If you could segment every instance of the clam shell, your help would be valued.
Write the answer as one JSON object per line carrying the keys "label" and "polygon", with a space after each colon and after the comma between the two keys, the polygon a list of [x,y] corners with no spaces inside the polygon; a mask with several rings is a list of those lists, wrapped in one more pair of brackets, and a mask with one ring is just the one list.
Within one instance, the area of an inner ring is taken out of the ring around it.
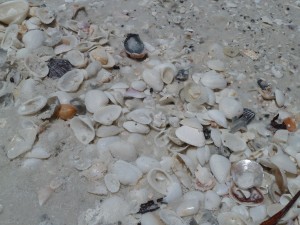
{"label": "clam shell", "polygon": [[246,149],[247,145],[245,141],[237,135],[229,133],[223,133],[221,137],[222,139],[222,144],[227,147],[232,151],[235,152],[244,151]]}
{"label": "clam shell", "polygon": [[160,166],[160,165],[159,161],[151,157],[145,156],[141,156],[136,159],[136,164],[139,169],[144,173],[145,173],[149,172],[152,168],[156,168]]}
{"label": "clam shell", "polygon": [[203,132],[191,127],[185,126],[180,126],[182,127],[177,128],[175,132],[176,136],[182,141],[186,143],[197,147],[201,147],[205,145],[205,138]]}
{"label": "clam shell", "polygon": [[177,71],[175,66],[171,63],[165,63],[157,65],[154,69],[158,70],[160,73],[161,79],[165,84],[169,84],[173,82],[175,76]]}
{"label": "clam shell", "polygon": [[219,125],[225,128],[227,128],[228,127],[226,118],[223,112],[219,111],[220,110],[216,110],[212,109],[214,110],[209,110],[207,113],[210,118]]}
{"label": "clam shell", "polygon": [[209,161],[210,168],[212,173],[215,177],[219,183],[223,183],[227,180],[227,176],[228,176],[230,171],[231,165],[230,161],[225,157],[220,155],[215,154],[213,155],[212,155]]}
{"label": "clam shell", "polygon": [[215,191],[209,190],[205,192],[204,208],[208,210],[217,210],[219,207],[221,203],[221,199],[217,193]]}
{"label": "clam shell", "polygon": [[104,178],[104,181],[107,188],[111,193],[115,193],[119,191],[120,187],[120,183],[116,175],[111,173],[107,173]]}
{"label": "clam shell", "polygon": [[27,101],[20,105],[20,107],[18,109],[18,114],[21,115],[29,115],[34,114],[41,110],[47,103],[47,98],[46,98],[42,96],[38,96],[34,98]]}
{"label": "clam shell", "polygon": [[132,162],[136,160],[137,156],[137,152],[135,146],[132,144],[122,140],[113,143],[109,145],[109,149],[111,153],[114,158],[123,160],[128,162]]}
{"label": "clam shell", "polygon": [[150,128],[146,125],[142,124],[132,121],[127,121],[123,123],[123,127],[128,131],[133,133],[137,133],[146,134],[150,132]]}
{"label": "clam shell", "polygon": [[115,61],[111,54],[107,52],[106,52],[104,48],[99,48],[92,50],[90,53],[90,57],[94,60],[100,62],[102,67],[105,68],[111,68],[115,65]]}
{"label": "clam shell", "polygon": [[94,113],[100,109],[102,107],[107,105],[109,100],[103,91],[99,90],[91,90],[87,92],[85,96],[85,103],[86,107],[89,112]]}
{"label": "clam shell", "polygon": [[132,111],[125,116],[130,120],[132,120],[139,123],[144,124],[150,124],[152,121],[151,112],[150,110],[145,108],[140,108],[142,109],[137,109]]}
{"label": "clam shell", "polygon": [[29,5],[27,1],[20,0],[17,0],[13,1],[8,1],[0,4],[0,22],[7,24],[20,24],[24,21],[28,14],[29,9]]}
{"label": "clam shell", "polygon": [[147,69],[147,68],[143,71],[142,75],[143,79],[150,87],[154,89],[154,91],[158,91],[158,92],[162,90],[164,86],[164,84],[161,78],[160,71],[157,69]]}
{"label": "clam shell", "polygon": [[36,8],[35,14],[36,12],[36,16],[40,19],[42,23],[47,24],[49,24],[53,22],[55,18],[55,14],[54,11],[53,11],[47,7],[41,7],[37,9]]}
{"label": "clam shell", "polygon": [[233,119],[234,117],[238,117],[242,115],[243,113],[243,107],[241,102],[232,97],[225,97],[221,99],[219,103],[219,110],[223,112],[224,113],[226,118],[229,119]]}
{"label": "clam shell", "polygon": [[105,126],[103,125],[99,127],[96,133],[97,136],[102,138],[105,137],[113,136],[118,134],[122,132],[123,130],[124,132],[124,129],[120,127],[112,125],[110,126]]}
{"label": "clam shell", "polygon": [[26,48],[29,49],[33,50],[38,48],[43,45],[43,43],[45,39],[45,35],[43,31],[39,30],[30,30],[23,36],[22,40]]}
{"label": "clam shell", "polygon": [[82,68],[82,67],[86,66],[87,62],[87,59],[85,59],[84,54],[77,50],[72,50],[68,52],[67,52],[65,56],[66,59],[74,66],[78,68]]}
{"label": "clam shell", "polygon": [[[47,33],[46,38],[44,42],[44,45],[49,47],[53,47],[60,43],[60,42],[62,39],[62,34],[58,28],[56,28],[48,27],[45,31],[46,35]],[[68,39],[64,39],[65,42]]]}
{"label": "clam shell", "polygon": [[7,50],[11,47],[13,46],[14,42],[17,38],[18,32],[19,31],[18,26],[17,24],[11,24],[6,28],[4,36],[1,42],[1,48],[5,50]]}
{"label": "clam shell", "polygon": [[146,88],[146,83],[144,81],[140,80],[135,80],[137,81],[133,81],[131,84],[131,88],[132,88],[138,91],[144,91]]}
{"label": "clam shell", "polygon": [[128,185],[135,185],[142,176],[142,172],[135,166],[129,163],[122,160],[119,160],[115,162],[112,168],[111,172],[116,175],[119,180],[121,184]]}
{"label": "clam shell", "polygon": [[116,105],[110,105],[102,107],[94,113],[93,119],[101,124],[106,125],[110,125],[121,115],[122,109],[120,106]]}
{"label": "clam shell", "polygon": [[198,200],[196,199],[185,199],[177,206],[176,210],[176,214],[181,217],[190,216],[197,214],[200,208],[200,205]]}
{"label": "clam shell", "polygon": [[227,83],[224,77],[220,74],[212,70],[211,71],[204,73],[201,79],[201,82],[203,85],[212,89],[224,89],[227,85]]}
{"label": "clam shell", "polygon": [[34,77],[42,78],[47,76],[49,72],[49,69],[46,62],[42,60],[38,57],[33,55],[29,55],[25,60],[25,66],[31,73]]}
{"label": "clam shell", "polygon": [[278,89],[276,89],[275,92],[275,100],[278,107],[282,107],[284,105],[285,101],[285,97],[282,91]]}
{"label": "clam shell", "polygon": [[57,86],[61,91],[70,92],[74,92],[78,90],[84,78],[84,74],[83,70],[75,69],[66,73],[65,75],[58,79]]}
{"label": "clam shell", "polygon": [[154,168],[150,170],[147,175],[147,180],[150,186],[156,191],[161,194],[166,195],[168,194],[168,189],[171,184],[173,181],[171,177],[167,172],[162,169],[158,168]]}
{"label": "clam shell", "polygon": [[95,131],[92,122],[89,118],[88,116],[79,116],[72,118],[70,121],[70,126],[74,133],[76,137],[81,143],[86,145],[90,143],[94,138],[95,136]]}

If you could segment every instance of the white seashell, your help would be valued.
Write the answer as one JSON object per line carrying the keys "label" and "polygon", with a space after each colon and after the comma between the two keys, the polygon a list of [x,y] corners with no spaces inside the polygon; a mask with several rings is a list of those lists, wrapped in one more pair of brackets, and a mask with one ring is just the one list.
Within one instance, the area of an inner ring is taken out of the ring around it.
{"label": "white seashell", "polygon": [[156,168],[161,166],[160,165],[159,161],[151,157],[145,156],[141,156],[136,159],[136,164],[139,169],[144,173],[145,173],[149,172],[152,168]]}
{"label": "white seashell", "polygon": [[210,88],[206,87],[205,88],[208,98],[206,102],[206,104],[211,105],[209,106],[213,106],[215,104],[216,100],[215,93]]}
{"label": "white seashell", "polygon": [[88,144],[93,140],[95,136],[95,131],[92,122],[89,118],[88,116],[79,116],[72,118],[70,121],[70,126],[74,133],[77,139],[83,144]]}
{"label": "white seashell", "polygon": [[97,73],[96,80],[97,82],[101,84],[103,83],[107,83],[111,81],[113,78],[113,77],[112,73],[103,68]]}
{"label": "white seashell", "polygon": [[45,39],[45,35],[43,31],[39,30],[31,30],[24,34],[22,41],[24,44],[26,48],[33,50],[38,48],[43,45],[43,43]]}
{"label": "white seashell", "polygon": [[150,132],[150,128],[146,125],[142,124],[132,121],[127,121],[123,123],[123,127],[128,131],[132,133],[137,133],[146,134]]}
{"label": "white seashell", "polygon": [[52,189],[48,186],[47,186],[43,188],[41,188],[38,192],[38,201],[40,206],[44,205],[45,203],[50,197],[54,190]]}
{"label": "white seashell", "polygon": [[204,88],[204,86],[192,83],[188,83],[180,92],[180,94],[179,94],[181,99],[194,104],[200,106],[208,101],[208,93],[205,86]]}
{"label": "white seashell", "polygon": [[90,54],[91,59],[92,59],[101,63],[101,66],[104,68],[111,68],[115,65],[115,61],[111,54],[106,51],[104,50],[106,49],[99,47],[101,48],[97,48],[91,51]]}
{"label": "white seashell", "polygon": [[33,76],[39,78],[43,78],[47,76],[49,72],[49,69],[46,62],[44,61],[39,57],[33,55],[29,55],[29,56],[25,58],[25,63],[24,61],[25,66],[30,72]]}
{"label": "white seashell", "polygon": [[40,7],[38,8],[37,8],[35,12],[37,17],[41,20],[41,22],[45,24],[49,24],[53,22],[55,18],[55,16],[54,12],[47,7]]}
{"label": "white seashell", "polygon": [[[17,38],[18,32],[19,31],[18,26],[17,24],[11,24],[6,28],[4,36],[1,42],[1,48],[5,50],[7,50],[12,47],[14,43]],[[1,7],[0,10],[1,12]]]}
{"label": "white seashell", "polygon": [[242,216],[239,215],[239,214],[232,212],[221,212],[217,217],[217,218],[219,225],[248,225],[248,223],[247,222],[243,220]]}
{"label": "white seashell", "polygon": [[220,133],[219,129],[211,128],[211,138],[216,146],[219,147],[220,147],[222,143],[221,132]]}
{"label": "white seashell", "polygon": [[227,147],[232,151],[235,152],[244,151],[246,149],[247,145],[245,141],[236,134],[235,134],[224,132],[221,136],[222,140],[222,144]]}
{"label": "white seashell", "polygon": [[229,119],[233,119],[234,117],[238,117],[242,115],[243,113],[243,107],[241,102],[236,100],[235,98],[231,97],[225,97],[221,99],[219,103],[219,110],[223,112],[224,113],[226,118]]}
{"label": "white seashell", "polygon": [[209,161],[210,157],[211,156],[209,147],[206,144],[204,147],[198,148],[196,152],[196,156],[198,160],[201,165],[202,166],[203,166]]}
{"label": "white seashell", "polygon": [[102,107],[107,105],[109,100],[108,99],[104,92],[100,90],[91,90],[87,92],[85,96],[85,103],[86,107],[89,112],[94,113],[100,109]]}
{"label": "white seashell", "polygon": [[120,187],[120,182],[115,174],[107,173],[104,178],[104,181],[107,188],[111,193],[115,193],[119,191]]}
{"label": "white seashell", "polygon": [[282,107],[284,105],[285,101],[285,97],[282,91],[278,89],[276,89],[275,92],[275,100],[278,107]]}
{"label": "white seashell", "polygon": [[287,130],[282,130],[280,129],[276,131],[273,137],[273,141],[276,143],[287,143],[289,135],[289,131]]}
{"label": "white seashell", "polygon": [[232,207],[231,212],[236,213],[241,216],[243,216],[241,217],[247,220],[249,217],[249,212],[247,206],[243,205],[236,205]]}
{"label": "white seashell", "polygon": [[209,190],[205,192],[204,208],[208,210],[215,210],[219,209],[219,207],[221,203],[221,199],[217,194],[216,192]]}
{"label": "white seashell", "polygon": [[74,35],[69,35],[71,36],[63,36],[61,39],[62,44],[61,45],[57,45],[54,49],[55,54],[58,55],[62,53],[67,52],[73,49],[77,46],[79,41],[77,39]]}
{"label": "white seashell", "polygon": [[227,180],[227,176],[229,175],[231,164],[229,160],[225,157],[220,155],[215,154],[211,156],[209,163],[212,174],[213,174],[219,183],[223,183]]}
{"label": "white seashell", "polygon": [[211,173],[208,168],[204,167],[202,167],[199,165],[197,166],[197,170],[195,173],[196,180],[195,184],[195,188],[202,191],[206,191],[211,189],[215,186],[216,182],[215,179]]}
{"label": "white seashell", "polygon": [[142,214],[140,221],[141,225],[164,225],[164,223],[154,214],[150,212],[148,213]]}
{"label": "white seashell", "polygon": [[[99,180],[103,178],[105,173],[106,173],[107,169],[107,167],[104,163],[100,162],[96,162],[87,169],[82,172],[81,171],[81,175],[87,178],[88,180],[93,182]],[[102,186],[104,186],[103,184]]]}
{"label": "white seashell", "polygon": [[167,195],[163,198],[164,202],[170,203],[176,201],[182,197],[182,191],[181,186],[179,182],[172,182],[167,188]]}
{"label": "white seashell", "polygon": [[123,130],[124,132],[124,129],[114,125],[109,126],[105,126],[103,125],[101,126],[100,126],[96,132],[96,136],[101,138],[106,137],[113,136],[118,134],[122,132]]}
{"label": "white seashell", "polygon": [[65,56],[66,59],[74,66],[78,68],[80,68],[85,67],[88,61],[87,62],[87,58],[86,60],[83,53],[82,53],[78,50],[72,50],[68,52],[67,52]]}
{"label": "white seashell", "polygon": [[18,114],[21,115],[29,115],[34,114],[41,110],[46,104],[48,99],[42,96],[38,96],[25,102],[19,106],[18,110]]}
{"label": "white seashell", "polygon": [[160,73],[161,80],[166,84],[169,84],[173,82],[175,76],[177,71],[175,66],[171,63],[162,63],[164,64],[160,64],[154,67],[154,70],[158,70]]}
{"label": "white seashell", "polygon": [[227,126],[227,121],[225,117],[224,113],[218,110],[216,110],[212,109],[214,110],[209,110],[207,113],[210,118],[219,125],[225,128],[227,128],[228,124]]}
{"label": "white seashell", "polygon": [[136,160],[137,156],[137,152],[134,145],[125,141],[122,140],[122,141],[115,142],[109,145],[109,149],[113,157],[119,159],[129,162],[132,162]]}
{"label": "white seashell", "polygon": [[57,86],[61,91],[72,92],[74,92],[78,90],[80,86],[83,81],[84,77],[84,73],[83,71],[78,69],[74,69],[66,73],[62,77],[58,79]]}
{"label": "white seashell", "polygon": [[118,136],[110,136],[112,137],[107,137],[98,139],[96,146],[96,147],[98,151],[99,152],[100,152],[104,151],[109,153],[110,154],[108,146],[113,143],[117,141],[119,141],[122,139]]}
{"label": "white seashell", "polygon": [[[44,41],[44,45],[47,46],[51,47],[51,48],[55,46],[61,42],[62,40],[62,35],[61,31],[57,28],[48,27],[45,31],[47,35],[46,36],[46,40]],[[64,42],[67,44],[68,43],[68,39],[64,38],[63,41]],[[76,40],[72,38],[73,39],[69,39],[75,42],[73,44],[72,42],[72,47],[75,43],[76,45]],[[55,53],[53,49],[53,51],[55,56]]]}
{"label": "white seashell", "polygon": [[180,121],[180,124],[186,126],[190,127],[200,130],[204,129],[203,128],[203,127],[199,121],[198,119],[193,117],[194,118],[186,118]]}
{"label": "white seashell", "polygon": [[281,169],[285,171],[293,174],[297,174],[297,168],[295,164],[286,154],[282,153],[278,153],[270,158],[271,162],[278,166]]}
{"label": "white seashell", "polygon": [[94,113],[93,118],[93,119],[101,124],[106,125],[110,125],[121,115],[122,109],[120,106],[116,105],[107,105],[109,106],[104,106],[102,107]]}
{"label": "white seashell", "polygon": [[0,21],[1,23],[10,24],[20,24],[24,21],[28,14],[29,9],[29,5],[27,1],[19,0],[16,0],[12,1],[8,1],[1,4],[0,5]]}
{"label": "white seashell", "polygon": [[61,91],[56,91],[58,92],[51,93],[49,97],[49,98],[55,96],[57,96],[59,100],[60,103],[63,104],[69,104],[70,102],[73,98],[69,93]]}
{"label": "white seashell", "polygon": [[168,194],[168,189],[171,184],[173,181],[170,175],[162,169],[158,168],[154,168],[150,170],[147,175],[147,180],[150,186],[156,191],[161,194],[166,195]]}
{"label": "white seashell", "polygon": [[135,185],[142,176],[142,172],[135,166],[129,163],[122,160],[119,160],[115,162],[112,168],[111,172],[116,175],[119,180],[121,184],[128,185]]}
{"label": "white seashell", "polygon": [[178,153],[177,152],[176,157],[179,161],[183,162],[190,172],[192,174],[196,173],[195,172],[196,166],[192,160],[191,158],[184,154]]}
{"label": "white seashell", "polygon": [[158,91],[158,92],[162,90],[164,86],[164,84],[161,78],[160,73],[161,72],[156,69],[145,69],[142,74],[143,79],[154,91]]}
{"label": "white seashell", "polygon": [[205,140],[203,132],[191,127],[186,126],[182,126],[178,128],[177,128],[175,132],[176,136],[182,141],[186,143],[197,147],[201,147],[205,145]]}
{"label": "white seashell", "polygon": [[216,59],[217,60],[210,60],[207,62],[207,66],[211,69],[217,71],[224,71],[225,67],[224,63],[220,60]]}
{"label": "white seashell", "polygon": [[29,18],[29,19],[25,21],[25,25],[28,31],[29,30],[38,30],[40,28],[41,22],[39,18],[37,17],[33,17]]}
{"label": "white seashell", "polygon": [[21,123],[21,128],[18,129],[17,134],[14,135],[7,147],[8,151],[7,152],[7,156],[9,159],[13,159],[30,150],[32,147],[36,138],[37,132],[38,134],[38,129],[36,125],[32,122],[26,120]]}
{"label": "white seashell", "polygon": [[47,152],[44,148],[40,147],[36,147],[34,148],[29,152],[25,155],[25,157],[30,158],[42,159],[46,159],[50,157],[51,155],[51,154]]}
{"label": "white seashell", "polygon": [[141,124],[145,124],[146,125],[151,123],[152,122],[151,111],[151,110],[144,108],[140,108],[142,109],[137,109],[132,111],[125,116],[130,120],[132,120]]}
{"label": "white seashell", "polygon": [[201,83],[205,86],[212,89],[224,89],[227,85],[227,83],[224,77],[220,74],[212,70],[211,71],[204,73],[204,74],[201,79]]}
{"label": "white seashell", "polygon": [[167,225],[186,225],[185,221],[178,216],[175,212],[168,209],[162,209],[161,211],[160,209],[159,215],[161,220]]}
{"label": "white seashell", "polygon": [[196,199],[186,199],[182,201],[181,201],[179,205],[177,206],[176,210],[176,214],[181,217],[190,216],[197,214],[199,210],[200,206],[199,201]]}
{"label": "white seashell", "polygon": [[146,83],[144,81],[140,80],[135,80],[137,81],[134,81],[131,83],[131,87],[136,90],[139,91],[144,91],[146,88]]}
{"label": "white seashell", "polygon": [[266,206],[265,205],[261,205],[259,206],[255,206],[250,208],[249,213],[250,211],[250,216],[255,224],[260,222],[264,220],[266,218],[267,214]]}
{"label": "white seashell", "polygon": [[101,182],[94,181],[90,183],[87,188],[87,192],[92,194],[99,195],[107,195],[108,193],[106,186]]}
{"label": "white seashell", "polygon": [[89,64],[86,69],[87,73],[85,79],[89,79],[96,76],[99,71],[100,71],[102,67],[100,63],[97,61],[96,61],[89,63]]}

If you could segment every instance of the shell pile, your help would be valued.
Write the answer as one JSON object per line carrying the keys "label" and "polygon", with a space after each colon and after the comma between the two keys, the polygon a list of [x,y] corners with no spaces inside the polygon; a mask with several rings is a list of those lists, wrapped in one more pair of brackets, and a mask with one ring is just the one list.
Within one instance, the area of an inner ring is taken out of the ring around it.
{"label": "shell pile", "polygon": [[[70,20],[59,20],[54,11],[46,7],[30,6],[24,1],[10,1],[0,5],[0,22],[4,24],[1,28],[0,68],[1,72],[0,103],[4,110],[16,113],[16,131],[3,148],[9,163],[21,162],[21,169],[33,168],[37,172],[44,166],[50,166],[49,172],[56,175],[55,179],[46,181],[37,191],[37,201],[41,207],[61,192],[68,189],[68,175],[55,172],[55,161],[64,156],[64,166],[76,171],[75,175],[85,187],[85,194],[94,195],[103,200],[93,208],[82,210],[78,220],[78,224],[138,224],[144,225],[225,224],[259,224],[275,214],[300,190],[299,170],[300,166],[300,134],[297,128],[299,114],[286,92],[263,78],[251,80],[254,90],[240,92],[234,84],[243,81],[230,70],[230,63],[237,63],[236,57],[249,57],[255,61],[260,57],[249,50],[239,50],[217,43],[211,44],[199,67],[193,67],[196,57],[193,52],[183,51],[176,55],[169,41],[160,40],[161,45],[153,45],[145,41],[148,37],[143,33],[114,33],[106,27],[90,22],[79,22],[74,19],[79,10],[86,10],[79,7]],[[284,223],[300,217],[300,211],[296,203],[287,215],[280,220]],[[11,123],[1,118],[0,125],[3,130]],[[117,49],[109,44],[117,39],[121,47]],[[255,95],[256,102],[248,102],[249,95]]]}

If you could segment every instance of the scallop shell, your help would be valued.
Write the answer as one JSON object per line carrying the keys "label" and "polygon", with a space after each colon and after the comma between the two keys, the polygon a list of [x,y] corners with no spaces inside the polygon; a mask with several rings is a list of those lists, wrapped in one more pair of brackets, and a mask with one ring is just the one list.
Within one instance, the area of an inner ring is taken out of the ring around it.
{"label": "scallop shell", "polygon": [[161,194],[166,195],[168,194],[168,189],[171,184],[173,181],[170,175],[162,169],[158,168],[154,168],[150,170],[147,175],[147,180],[150,186],[156,191]]}
{"label": "scallop shell", "polygon": [[121,115],[122,109],[120,106],[116,105],[110,105],[102,107],[94,113],[93,119],[101,124],[106,125],[110,125]]}
{"label": "scallop shell", "polygon": [[211,71],[204,73],[202,77],[201,78],[201,82],[203,85],[212,89],[224,89],[227,85],[227,83],[224,77],[220,74],[212,70]]}
{"label": "scallop shell", "polygon": [[74,92],[78,90],[80,86],[83,81],[84,77],[84,71],[79,69],[75,69],[66,73],[65,75],[58,79],[57,86],[61,91],[72,92]]}
{"label": "scallop shell", "polygon": [[6,28],[4,36],[1,42],[1,48],[5,50],[7,50],[11,47],[13,46],[14,42],[17,38],[18,32],[19,31],[18,26],[17,24],[11,24]]}
{"label": "scallop shell", "polygon": [[70,126],[74,133],[76,137],[81,143],[86,145],[90,143],[94,138],[95,136],[95,131],[92,122],[89,118],[88,116],[79,116],[72,118],[70,121]]}
{"label": "scallop shell", "polygon": [[90,57],[94,60],[100,62],[103,68],[111,68],[115,65],[115,61],[111,54],[107,52],[104,48],[96,48],[90,52]]}
{"label": "scallop shell", "polygon": [[24,21],[27,16],[29,9],[29,5],[27,1],[20,0],[16,0],[14,1],[8,1],[1,4],[0,5],[0,22],[7,24],[20,24]]}
{"label": "scallop shell", "polygon": [[177,128],[175,132],[176,136],[182,141],[186,143],[197,147],[201,147],[205,145],[205,138],[203,132],[191,127],[185,126],[180,126],[182,127]]}
{"label": "scallop shell", "polygon": [[38,78],[42,78],[47,76],[49,72],[49,69],[46,62],[44,61],[39,57],[33,55],[29,55],[25,60],[25,67],[30,71],[33,76]]}
{"label": "scallop shell", "polygon": [[20,105],[20,107],[18,109],[18,114],[21,115],[29,115],[34,114],[41,110],[47,103],[47,98],[46,98],[42,96],[38,96],[34,98],[27,101]]}
{"label": "scallop shell", "polygon": [[85,59],[84,54],[77,50],[72,50],[68,52],[67,52],[65,56],[66,59],[74,66],[78,68],[80,68],[85,67],[87,63],[87,59]]}
{"label": "scallop shell", "polygon": [[126,53],[128,54],[130,58],[137,59],[143,59],[147,55],[144,44],[140,38],[138,34],[136,34],[128,33],[126,38],[124,42],[124,45]]}
{"label": "scallop shell", "polygon": [[60,59],[51,58],[48,63],[49,72],[48,76],[53,79],[56,79],[61,77],[68,72],[72,70],[72,65],[68,60]]}
{"label": "scallop shell", "polygon": [[55,18],[55,14],[54,11],[53,11],[47,7],[39,7],[41,8],[37,8],[35,12],[37,17],[41,20],[41,22],[45,24],[49,24],[53,22]]}

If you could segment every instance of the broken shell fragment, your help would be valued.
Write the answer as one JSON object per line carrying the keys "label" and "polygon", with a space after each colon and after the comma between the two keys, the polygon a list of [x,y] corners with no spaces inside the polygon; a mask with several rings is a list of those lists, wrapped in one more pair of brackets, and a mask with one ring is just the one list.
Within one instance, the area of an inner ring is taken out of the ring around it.
{"label": "broken shell fragment", "polygon": [[115,60],[111,54],[107,52],[104,48],[103,48],[100,47],[95,49],[90,52],[90,57],[94,60],[100,62],[102,67],[105,68],[111,68],[116,65]]}
{"label": "broken shell fragment", "polygon": [[237,187],[237,186],[233,184],[229,190],[229,193],[232,198],[239,203],[244,205],[247,206],[253,206],[262,204],[263,200],[264,202],[264,197],[263,195],[258,188],[254,187],[247,189],[241,189]]}
{"label": "broken shell fragment", "polygon": [[17,24],[11,24],[6,28],[4,36],[1,42],[1,48],[5,50],[7,50],[12,47],[14,43],[17,38],[18,32],[19,31],[18,26]]}
{"label": "broken shell fragment", "polygon": [[29,9],[29,5],[27,1],[21,0],[15,0],[13,1],[8,1],[0,4],[0,22],[7,24],[21,24],[27,16]]}
{"label": "broken shell fragment", "polygon": [[224,89],[227,85],[227,83],[224,77],[220,74],[212,70],[211,71],[204,73],[202,77],[201,78],[201,82],[203,85],[212,89]]}
{"label": "broken shell fragment", "polygon": [[92,122],[89,118],[88,116],[79,116],[72,118],[70,121],[70,126],[74,133],[76,137],[81,143],[86,145],[90,143],[94,138],[95,136],[95,131]]}
{"label": "broken shell fragment", "polygon": [[130,58],[137,59],[142,59],[146,57],[147,53],[145,49],[144,43],[143,43],[138,34],[136,34],[129,33],[126,38],[124,42],[124,47],[126,52]]}
{"label": "broken shell fragment", "polygon": [[84,74],[83,70],[77,69],[75,69],[68,72],[62,77],[58,79],[57,86],[61,91],[72,92],[74,92],[78,90],[84,78]]}
{"label": "broken shell fragment", "polygon": [[168,173],[163,170],[159,168],[154,168],[150,170],[147,175],[147,180],[149,184],[153,189],[159,193],[164,194],[162,195],[167,195],[169,186],[173,182],[171,177]]}
{"label": "broken shell fragment", "polygon": [[30,115],[36,113],[42,109],[47,103],[47,98],[46,98],[42,96],[38,96],[34,98],[27,101],[20,105],[20,107],[18,109],[18,114],[21,115]]}
{"label": "broken shell fragment", "polygon": [[177,128],[175,132],[176,136],[182,141],[186,143],[197,147],[201,147],[205,145],[205,138],[203,132],[198,130],[198,129],[186,126],[182,126],[178,128]]}
{"label": "broken shell fragment", "polygon": [[225,115],[222,111],[213,109],[214,110],[209,110],[207,113],[210,118],[219,125],[225,128],[227,128],[227,121]]}

